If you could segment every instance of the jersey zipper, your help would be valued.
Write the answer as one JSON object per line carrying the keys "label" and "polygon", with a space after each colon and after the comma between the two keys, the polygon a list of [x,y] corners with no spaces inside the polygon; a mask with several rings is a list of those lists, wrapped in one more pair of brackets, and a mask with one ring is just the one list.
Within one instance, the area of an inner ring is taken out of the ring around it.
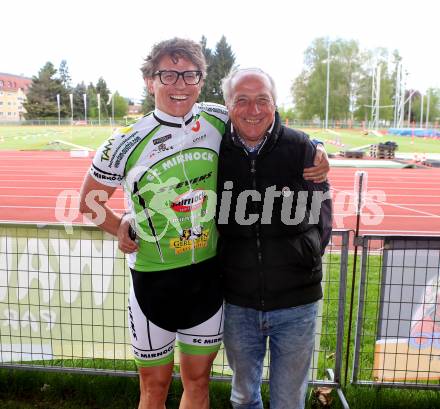
{"label": "jersey zipper", "polygon": [[[260,282],[260,306],[264,311],[265,303],[264,280],[263,265],[262,267],[263,261],[261,244],[260,231],[260,217],[257,222],[253,226],[254,232],[255,232],[257,252],[258,265],[259,265],[258,271]],[[256,158],[250,160],[250,170],[253,190],[257,192],[256,167]],[[253,202],[254,210],[255,211],[257,210],[258,204],[257,202]],[[247,151],[245,150],[246,154],[249,156]]]}
{"label": "jersey zipper", "polygon": [[[188,133],[184,117],[182,117],[182,125],[181,123],[182,131],[182,141],[180,145],[180,154],[182,157],[182,148],[184,144],[186,141]],[[182,162],[182,168],[184,176],[189,187],[189,192],[193,192],[192,186],[186,172],[185,163],[182,159],[181,164]],[[196,263],[195,262],[195,242],[193,238],[192,241],[191,250],[192,254],[191,256],[192,264]],[[192,210],[191,211],[191,233],[192,233],[194,226],[194,214]]]}

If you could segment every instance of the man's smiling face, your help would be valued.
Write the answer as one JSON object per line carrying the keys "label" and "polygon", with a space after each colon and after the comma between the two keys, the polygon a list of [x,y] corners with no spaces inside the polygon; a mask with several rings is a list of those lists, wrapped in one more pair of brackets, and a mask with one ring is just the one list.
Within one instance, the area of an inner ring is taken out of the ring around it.
{"label": "man's smiling face", "polygon": [[263,74],[252,72],[244,72],[238,74],[232,81],[231,100],[228,106],[230,118],[234,127],[240,136],[251,146],[255,145],[262,139],[274,120],[275,112],[275,106],[271,92],[271,86],[268,78]]}
{"label": "man's smiling face", "polygon": [[[174,85],[163,85],[158,74],[145,79],[148,91],[154,95],[156,108],[170,115],[178,117],[182,117],[189,113],[192,107],[198,98],[203,84],[203,79],[197,85],[186,85],[181,75]],[[196,71],[200,69],[187,59],[182,57],[174,60],[168,55],[165,55],[158,64],[157,71],[171,70],[180,72],[187,71]]]}

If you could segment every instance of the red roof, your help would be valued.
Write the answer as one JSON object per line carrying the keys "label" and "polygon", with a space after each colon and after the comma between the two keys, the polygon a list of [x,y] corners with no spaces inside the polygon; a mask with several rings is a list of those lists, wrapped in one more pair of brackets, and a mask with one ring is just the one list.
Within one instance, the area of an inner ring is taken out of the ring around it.
{"label": "red roof", "polygon": [[131,114],[138,114],[142,112],[142,106],[137,104],[133,105],[129,105],[128,108],[128,113]]}
{"label": "red roof", "polygon": [[0,73],[0,90],[7,91],[17,91],[20,87],[26,94],[28,89],[28,88],[33,81],[29,78],[21,76],[3,73]]}

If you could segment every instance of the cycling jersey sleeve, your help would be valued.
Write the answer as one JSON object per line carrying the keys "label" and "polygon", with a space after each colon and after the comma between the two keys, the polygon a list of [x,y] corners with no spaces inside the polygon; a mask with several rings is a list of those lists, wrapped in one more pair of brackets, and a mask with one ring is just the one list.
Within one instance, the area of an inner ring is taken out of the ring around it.
{"label": "cycling jersey sleeve", "polygon": [[208,117],[214,118],[215,119],[221,121],[221,123],[226,124],[229,118],[227,108],[224,106],[219,104],[206,102],[203,102],[199,104],[200,110],[206,114],[206,117],[209,121]]}
{"label": "cycling jersey sleeve", "polygon": [[142,138],[138,131],[133,127],[126,127],[117,131],[98,148],[94,158],[90,169],[90,173],[93,178],[99,182],[107,186],[116,187],[120,185],[124,177],[125,164],[130,153]]}

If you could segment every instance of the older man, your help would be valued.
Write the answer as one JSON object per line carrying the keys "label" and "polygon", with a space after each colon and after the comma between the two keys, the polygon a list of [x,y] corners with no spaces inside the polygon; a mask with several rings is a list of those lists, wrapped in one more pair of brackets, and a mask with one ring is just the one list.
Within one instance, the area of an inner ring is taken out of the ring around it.
{"label": "older man", "polygon": [[220,146],[218,190],[218,228],[220,233],[219,258],[223,279],[224,296],[226,301],[225,314],[224,342],[229,363],[234,372],[231,402],[235,409],[263,409],[260,388],[267,338],[270,350],[270,409],[298,409],[304,407],[308,371],[313,351],[317,302],[322,296],[321,281],[322,275],[321,256],[331,234],[331,205],[328,182],[314,184],[304,180],[304,169],[312,165],[316,149],[305,134],[282,126],[275,107],[276,95],[274,82],[269,75],[258,69],[241,69],[231,73],[223,82],[223,92],[231,121]]}

